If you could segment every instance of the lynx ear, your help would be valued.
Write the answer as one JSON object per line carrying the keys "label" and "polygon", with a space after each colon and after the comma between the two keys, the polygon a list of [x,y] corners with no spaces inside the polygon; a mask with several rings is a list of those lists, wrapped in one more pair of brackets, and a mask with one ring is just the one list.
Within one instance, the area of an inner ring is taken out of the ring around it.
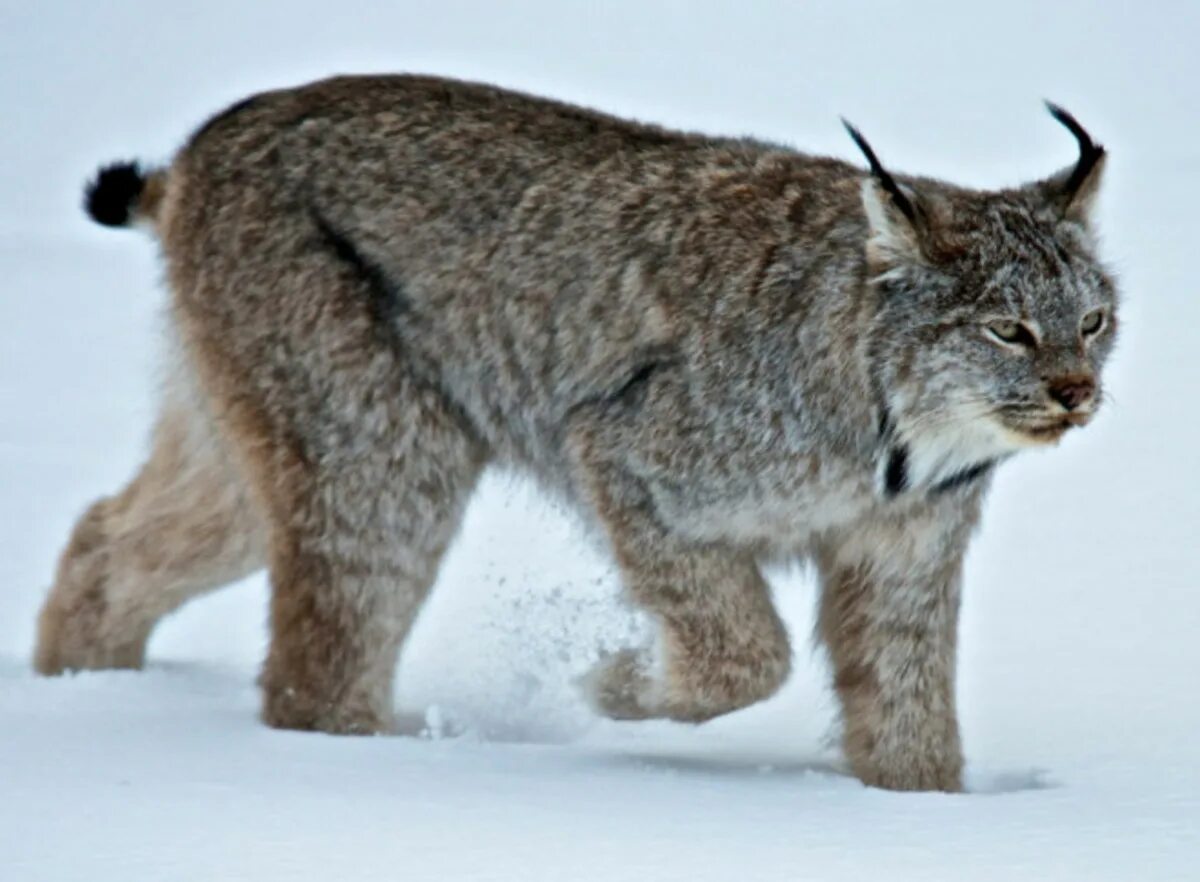
{"label": "lynx ear", "polygon": [[917,226],[896,204],[891,196],[874,177],[863,179],[861,187],[861,196],[869,227],[868,256],[873,265],[893,265],[900,262],[918,262],[922,260],[923,253]]}
{"label": "lynx ear", "polygon": [[1041,191],[1044,199],[1064,218],[1087,227],[1090,223],[1103,173],[1106,153],[1103,147],[1095,142],[1074,116],[1061,107],[1047,101],[1046,106],[1052,116],[1069,130],[1078,142],[1080,153],[1077,163],[1037,185]]}
{"label": "lynx ear", "polygon": [[879,265],[890,265],[899,262],[921,261],[925,254],[923,243],[927,229],[927,218],[914,191],[898,182],[882,166],[870,145],[856,128],[843,118],[846,129],[867,160],[871,175],[863,181],[861,191],[863,204],[869,225],[868,256],[872,263]]}

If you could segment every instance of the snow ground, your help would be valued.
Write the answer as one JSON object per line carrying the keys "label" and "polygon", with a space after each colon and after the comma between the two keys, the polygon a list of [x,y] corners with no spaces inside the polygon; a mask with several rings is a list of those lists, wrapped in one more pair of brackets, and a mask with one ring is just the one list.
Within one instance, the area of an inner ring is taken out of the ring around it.
{"label": "snow ground", "polygon": [[[413,3],[17,3],[0,4],[0,286],[0,880],[491,880],[1200,879],[1200,762],[1198,532],[1200,525],[1200,420],[1195,409],[1200,304],[1190,266],[1200,228],[1197,217],[1200,6],[1189,4],[1002,3],[607,3]],[[468,730],[446,740],[343,739],[269,731],[257,723],[254,673],[264,647],[265,590],[261,576],[187,607],[154,636],[149,670],[41,680],[28,673],[34,616],[71,523],[89,499],[119,487],[138,463],[151,415],[160,291],[152,248],[142,238],[90,228],[77,209],[78,185],[99,161],[131,154],[162,158],[205,116],[247,92],[342,71],[419,70],[485,79],[682,126],[780,139],[812,150],[853,155],[836,117],[852,117],[892,166],[992,186],[1043,174],[1072,160],[1074,146],[1038,105],[1047,96],[1072,109],[1112,150],[1102,226],[1126,293],[1123,345],[1109,375],[1113,404],[1088,431],[1003,469],[969,563],[959,691],[972,794],[957,797],[868,791],[846,774],[824,740],[833,716],[820,658],[806,649],[814,591],[802,573],[778,573],[774,583],[797,643],[796,675],[777,699],[701,728],[594,721],[570,687],[599,649],[631,639],[638,626],[617,602],[614,574],[568,520],[514,481],[494,475],[478,498],[404,660],[399,699]]]}

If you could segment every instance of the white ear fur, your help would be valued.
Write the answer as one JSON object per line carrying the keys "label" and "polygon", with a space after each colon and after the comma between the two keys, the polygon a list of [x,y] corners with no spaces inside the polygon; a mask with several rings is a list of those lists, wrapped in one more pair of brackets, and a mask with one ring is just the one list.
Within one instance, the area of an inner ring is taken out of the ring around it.
{"label": "white ear fur", "polygon": [[918,233],[908,218],[896,208],[890,195],[885,192],[873,177],[867,177],[862,181],[861,196],[869,227],[868,256],[873,263],[890,265],[900,261],[912,262],[921,260],[922,255]]}
{"label": "white ear fur", "polygon": [[1073,171],[1071,167],[1032,185],[1035,199],[1039,200],[1050,220],[1058,225],[1061,232],[1075,238],[1086,246],[1094,246],[1096,239],[1094,220],[1106,156],[1101,156],[1087,175],[1078,185],[1072,194],[1066,188]]}
{"label": "white ear fur", "polygon": [[1091,226],[1106,162],[1106,155],[1101,155],[1092,168],[1073,194],[1069,198],[1063,210],[1065,218],[1081,224],[1087,229]]}

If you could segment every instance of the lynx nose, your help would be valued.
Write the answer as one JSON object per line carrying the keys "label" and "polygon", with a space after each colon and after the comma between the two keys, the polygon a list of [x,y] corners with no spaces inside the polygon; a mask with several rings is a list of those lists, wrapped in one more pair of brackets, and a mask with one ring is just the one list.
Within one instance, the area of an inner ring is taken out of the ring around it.
{"label": "lynx nose", "polygon": [[1048,385],[1048,391],[1050,396],[1068,411],[1074,410],[1090,400],[1095,393],[1095,384],[1093,379],[1089,377],[1073,376],[1051,381]]}

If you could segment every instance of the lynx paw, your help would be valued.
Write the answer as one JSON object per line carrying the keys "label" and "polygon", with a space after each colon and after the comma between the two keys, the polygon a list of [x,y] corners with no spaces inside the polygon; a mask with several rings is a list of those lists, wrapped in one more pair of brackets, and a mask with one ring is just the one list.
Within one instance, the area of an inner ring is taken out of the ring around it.
{"label": "lynx paw", "polygon": [[265,688],[262,713],[262,720],[273,728],[323,732],[328,734],[351,735],[393,734],[398,726],[390,710],[354,702],[334,702],[301,689],[286,686]]}
{"label": "lynx paw", "polygon": [[605,657],[587,674],[578,681],[589,704],[600,714],[615,720],[642,720],[662,716],[661,690],[652,673],[653,664],[645,651],[626,649]]}
{"label": "lynx paw", "polygon": [[57,675],[69,671],[111,669],[141,669],[150,629],[128,626],[120,628],[110,625],[111,613],[101,590],[79,592],[74,596],[64,597],[62,591],[57,591],[48,599],[39,616],[37,642],[33,661],[35,670],[42,675]]}
{"label": "lynx paw", "polygon": [[855,762],[851,757],[851,766],[856,776],[867,786],[896,791],[937,791],[955,793],[963,791],[962,769],[963,763],[960,754],[942,756],[902,756],[884,760],[879,759]]}

